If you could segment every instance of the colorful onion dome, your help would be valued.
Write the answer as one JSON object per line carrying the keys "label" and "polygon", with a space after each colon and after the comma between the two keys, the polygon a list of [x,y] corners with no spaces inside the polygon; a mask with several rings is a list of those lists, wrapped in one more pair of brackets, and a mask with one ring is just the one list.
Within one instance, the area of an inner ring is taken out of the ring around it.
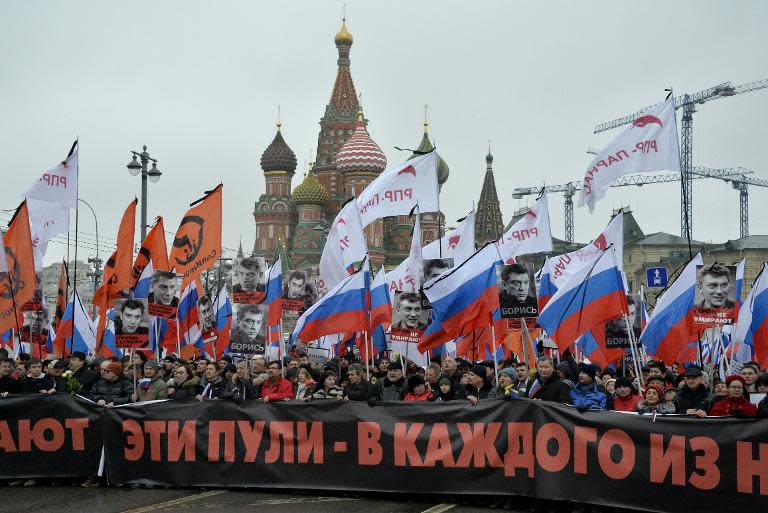
{"label": "colorful onion dome", "polygon": [[338,170],[344,172],[368,172],[379,173],[386,169],[387,162],[386,157],[380,148],[370,137],[365,127],[362,111],[358,111],[358,119],[355,131],[339,151],[336,157],[336,165]]}
{"label": "colorful onion dome", "polygon": [[272,171],[284,171],[294,173],[297,166],[297,160],[294,153],[284,140],[280,132],[281,124],[277,123],[277,132],[273,140],[263,153],[261,157],[261,167],[265,172]]}
{"label": "colorful onion dome", "polygon": [[328,191],[317,179],[313,171],[310,169],[309,173],[305,174],[304,179],[293,191],[292,196],[294,202],[298,205],[304,204],[323,205],[328,201],[329,197]]}

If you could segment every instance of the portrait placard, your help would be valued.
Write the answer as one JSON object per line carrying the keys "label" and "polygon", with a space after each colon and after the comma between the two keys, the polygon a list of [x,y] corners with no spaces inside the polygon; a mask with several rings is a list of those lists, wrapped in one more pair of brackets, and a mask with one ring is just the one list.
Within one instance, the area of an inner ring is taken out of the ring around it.
{"label": "portrait placard", "polygon": [[710,326],[733,324],[737,314],[735,285],[736,267],[716,263],[714,264],[697,266],[697,276],[694,300],[694,324]]}
{"label": "portrait placard", "polygon": [[265,280],[267,267],[265,259],[261,257],[234,258],[232,272],[230,276],[231,280],[232,298],[233,303],[250,304],[259,304],[263,302],[266,296],[266,285]]}
{"label": "portrait placard", "polygon": [[230,334],[230,352],[241,354],[265,354],[265,337],[267,314],[267,305],[239,304],[235,306],[234,320]]}
{"label": "portrait placard", "polygon": [[119,348],[142,348],[148,345],[149,340],[148,333],[149,320],[148,305],[148,299],[125,298],[116,300],[113,304],[113,308],[115,313],[114,328],[115,336],[115,345]]}
{"label": "portrait placard", "polygon": [[152,275],[150,288],[150,292],[148,298],[148,310],[150,316],[159,317],[169,319],[176,318],[179,301],[181,281],[182,277],[172,272],[155,270]]}
{"label": "portrait placard", "polygon": [[497,285],[502,318],[538,318],[538,302],[536,290],[536,282],[533,267],[530,263],[514,263],[516,264],[496,265],[496,271]]}

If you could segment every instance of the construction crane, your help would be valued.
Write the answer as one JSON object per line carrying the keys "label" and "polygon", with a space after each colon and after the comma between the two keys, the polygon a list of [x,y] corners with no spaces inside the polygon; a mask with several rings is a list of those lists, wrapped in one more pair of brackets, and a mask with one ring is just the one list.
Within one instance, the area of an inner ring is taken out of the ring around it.
{"label": "construction crane", "polygon": [[[764,180],[750,177],[755,172],[744,168],[735,168],[715,169],[701,166],[697,166],[692,169],[692,179],[712,178],[730,182],[735,190],[739,190],[740,196],[740,233],[742,238],[748,235],[748,185],[768,187],[768,180]],[[558,185],[516,188],[511,196],[515,199],[520,199],[528,195],[537,195],[543,192],[562,192],[565,200],[565,240],[571,244],[574,240],[573,199],[575,192],[582,189],[582,181],[577,181]],[[664,173],[662,174],[647,174],[627,175],[619,178],[611,187],[642,186],[647,184],[677,182],[682,179],[680,173]]]}
{"label": "construction crane", "polygon": [[[693,114],[696,110],[696,105],[719,99],[762,89],[768,88],[768,79],[766,79],[737,86],[733,86],[729,81],[692,94],[685,94],[674,98],[675,109],[682,108],[681,143],[681,236],[690,240],[692,233],[692,180],[694,175],[692,171],[692,126]],[[598,133],[631,123],[654,106],[649,106],[633,114],[608,122],[597,125],[593,133]]]}

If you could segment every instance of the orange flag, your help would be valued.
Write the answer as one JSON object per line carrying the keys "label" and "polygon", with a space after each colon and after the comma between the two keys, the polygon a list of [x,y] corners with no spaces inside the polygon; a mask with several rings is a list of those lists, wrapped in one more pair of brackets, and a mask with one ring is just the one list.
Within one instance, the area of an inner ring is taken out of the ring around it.
{"label": "orange flag", "polygon": [[5,263],[0,274],[0,333],[12,328],[18,328],[17,321],[21,305],[33,299],[36,286],[36,278],[28,210],[26,201],[23,201],[15,213],[3,240],[5,248]]}
{"label": "orange flag", "polygon": [[117,239],[117,248],[105,265],[103,273],[103,285],[99,289],[93,299],[94,304],[102,305],[106,301],[107,305],[111,299],[119,297],[122,290],[130,287],[132,282],[133,247],[135,230],[135,213],[138,199],[134,199],[126,208],[119,227]]}
{"label": "orange flag", "polygon": [[156,223],[146,236],[136,257],[133,267],[132,285],[134,288],[144,269],[151,260],[154,271],[155,270],[169,271],[169,265],[163,219],[162,217],[158,216]]}
{"label": "orange flag", "polygon": [[60,274],[58,283],[55,316],[55,322],[54,326],[58,329],[66,307],[69,295],[68,293],[69,283],[66,262],[62,260]]}
{"label": "orange flag", "polygon": [[223,187],[221,183],[212,191],[208,192],[204,198],[195,202],[182,219],[175,236],[169,257],[170,266],[174,268],[176,272],[183,275],[182,289],[203,271],[212,267],[221,255],[222,205],[222,193]]}

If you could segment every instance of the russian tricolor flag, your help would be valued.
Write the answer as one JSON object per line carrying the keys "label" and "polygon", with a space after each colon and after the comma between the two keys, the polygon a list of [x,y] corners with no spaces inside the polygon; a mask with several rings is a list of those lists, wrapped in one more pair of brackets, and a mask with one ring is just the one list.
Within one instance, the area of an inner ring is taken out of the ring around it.
{"label": "russian tricolor flag", "polygon": [[380,325],[387,325],[392,323],[392,309],[390,296],[384,267],[382,267],[377,274],[371,285],[370,298],[371,298],[370,307],[371,314],[370,323],[372,329]]}
{"label": "russian tricolor flag", "polygon": [[[123,354],[122,350],[116,346],[116,341],[114,329],[114,323],[115,313],[113,309],[109,309],[106,315],[113,322],[108,322],[106,325],[101,345],[98,352],[105,358],[113,357],[122,358]],[[98,325],[98,316],[93,324]]]}
{"label": "russian tricolor flag", "polygon": [[282,279],[282,265],[281,258],[279,257],[270,268],[267,277],[266,296],[265,303],[268,308],[267,330],[269,343],[279,343],[282,338],[280,331],[280,327],[282,315],[282,290],[283,286]]}
{"label": "russian tricolor flag", "polygon": [[178,328],[180,333],[181,343],[181,358],[189,358],[192,354],[196,355],[205,349],[202,340],[202,332],[199,326],[199,319],[197,305],[199,297],[199,289],[198,280],[193,280],[183,289],[178,306]]}
{"label": "russian tricolor flag", "polygon": [[53,343],[54,350],[55,354],[64,356],[76,351],[81,351],[87,354],[92,354],[96,345],[96,328],[89,316],[88,316],[77,292],[75,291],[71,295],[60,324],[57,336]]}
{"label": "russian tricolor flag", "polygon": [[538,324],[547,331],[550,338],[554,340],[560,351],[564,351],[581,337],[585,332],[606,321],[628,313],[626,294],[621,276],[612,248],[596,253],[590,261],[571,276],[553,296],[539,315]]}
{"label": "russian tricolor flag", "polygon": [[140,299],[147,299],[149,295],[151,286],[151,281],[153,270],[152,262],[150,261],[144,268],[132,291],[132,297]]}
{"label": "russian tricolor flag", "polygon": [[745,258],[742,258],[738,263],[736,267],[735,293],[737,308],[742,304],[742,298],[744,278],[745,264]]}
{"label": "russian tricolor flag", "polygon": [[213,350],[214,342],[205,344],[205,353],[219,361],[224,354],[229,352],[230,334],[232,319],[232,308],[227,291],[226,286],[222,286],[220,290],[215,303],[216,309],[216,319],[217,323],[216,328],[217,334],[217,338],[215,342],[215,354]]}
{"label": "russian tricolor flag", "polygon": [[546,259],[540,273],[540,277],[538,291],[537,293],[539,310],[543,310],[544,308],[551,298],[557,291],[557,287],[552,279],[552,272],[550,259]]}
{"label": "russian tricolor flag", "polygon": [[463,263],[425,284],[424,292],[432,305],[433,321],[425,332],[419,345],[419,349],[422,353],[438,344],[465,334],[474,329],[488,327],[496,311],[500,311],[495,266],[503,264],[496,243],[490,243],[479,250]]}
{"label": "russian tricolor flag", "polygon": [[698,330],[693,327],[693,314],[697,267],[704,264],[700,253],[690,261],[677,279],[659,298],[647,324],[640,337],[641,341],[649,353],[668,363],[674,362],[679,353],[688,343],[698,341]]}
{"label": "russian tricolor flag", "polygon": [[329,292],[303,313],[298,320],[292,336],[293,341],[297,338],[304,342],[309,342],[325,335],[347,332],[347,333],[368,330],[368,321],[366,296],[369,292],[370,282],[370,273],[367,257],[360,271],[345,278]]}
{"label": "russian tricolor flag", "polygon": [[734,332],[732,345],[738,346],[744,344],[750,347],[755,358],[759,362],[763,362],[768,356],[768,275],[766,271],[768,264],[764,264],[763,269],[755,281],[751,290],[739,312],[736,328]]}

